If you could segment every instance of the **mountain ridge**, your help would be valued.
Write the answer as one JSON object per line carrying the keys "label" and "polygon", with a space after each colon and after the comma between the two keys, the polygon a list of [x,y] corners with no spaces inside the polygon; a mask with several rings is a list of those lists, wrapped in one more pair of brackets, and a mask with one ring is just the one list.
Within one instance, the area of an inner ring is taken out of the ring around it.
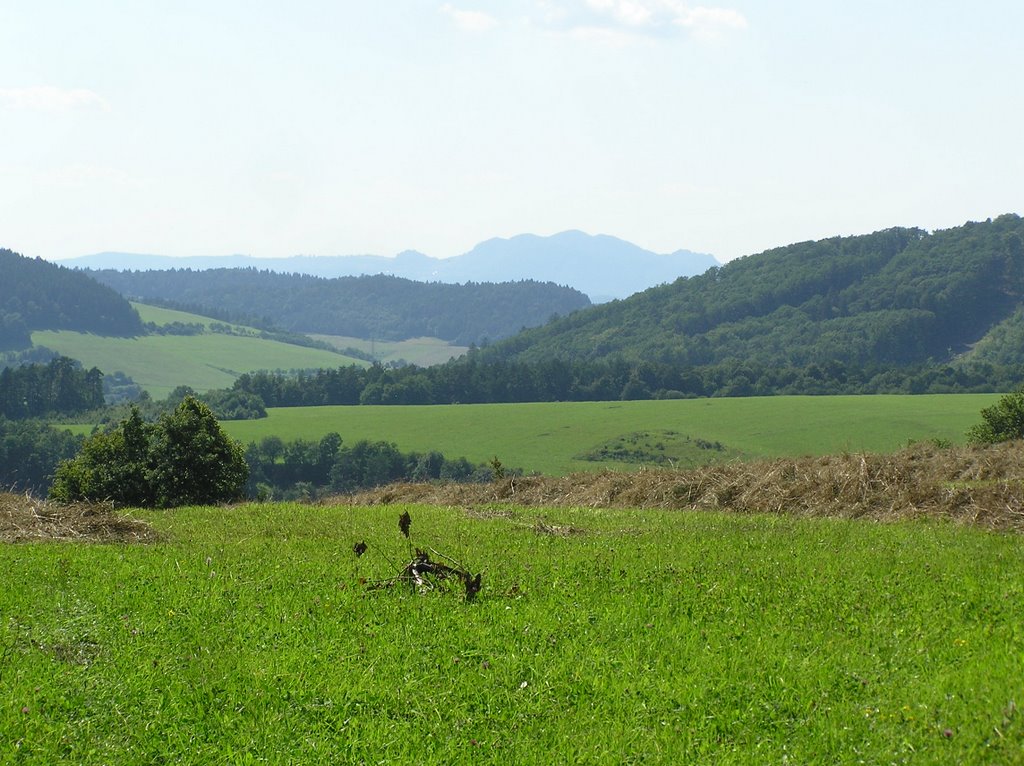
{"label": "mountain ridge", "polygon": [[622,298],[655,285],[698,274],[719,264],[713,256],[681,249],[668,254],[658,254],[611,235],[591,235],[578,230],[568,230],[552,235],[519,234],[508,238],[495,237],[484,241],[465,253],[448,258],[436,258],[415,250],[405,250],[394,256],[366,255],[296,256],[265,258],[242,255],[181,257],[111,252],[98,253],[59,261],[60,265],[97,270],[140,271],[188,268],[199,270],[254,267],[279,273],[297,273],[328,278],[382,274],[418,281],[435,281],[444,283],[534,281],[570,286],[586,294],[596,303]]}

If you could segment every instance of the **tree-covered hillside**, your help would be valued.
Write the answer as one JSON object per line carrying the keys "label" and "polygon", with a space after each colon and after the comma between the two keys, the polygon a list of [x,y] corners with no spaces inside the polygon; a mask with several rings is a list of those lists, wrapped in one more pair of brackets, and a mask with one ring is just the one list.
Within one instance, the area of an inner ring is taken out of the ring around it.
{"label": "tree-covered hillside", "polygon": [[438,337],[462,345],[507,337],[523,328],[543,324],[554,314],[567,314],[590,305],[588,297],[575,289],[533,281],[454,284],[424,283],[383,275],[329,279],[295,274],[281,274],[249,268],[196,271],[189,269],[138,272],[100,271],[89,273],[127,297],[172,301],[192,307],[213,307],[220,311],[248,317],[254,315],[289,331],[393,340],[427,336]]}
{"label": "tree-covered hillside", "polygon": [[896,228],[865,235],[799,243],[739,259],[704,274],[651,289],[630,298],[578,312],[485,349],[484,360],[540,360],[554,357],[571,360],[611,358],[668,364],[680,368],[736,363],[781,367],[838,361],[846,364],[905,365],[954,360],[995,328],[999,330],[985,342],[987,357],[1008,365],[1024,361],[1024,346],[998,343],[1021,336],[1014,317],[1024,295],[1024,220],[1015,214],[930,234],[920,229]]}
{"label": "tree-covered hillside", "polygon": [[114,290],[97,282],[88,275],[38,259],[30,259],[5,248],[0,250],[0,350],[27,348],[31,345],[30,332],[34,330],[73,330],[111,336],[129,336],[143,332],[141,320],[129,303]]}

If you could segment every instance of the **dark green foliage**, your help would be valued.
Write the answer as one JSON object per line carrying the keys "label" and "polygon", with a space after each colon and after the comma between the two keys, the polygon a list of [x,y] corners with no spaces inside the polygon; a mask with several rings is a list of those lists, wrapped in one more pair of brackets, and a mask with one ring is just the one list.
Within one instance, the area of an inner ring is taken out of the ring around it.
{"label": "dark green foliage", "polygon": [[58,467],[49,497],[60,502],[109,500],[121,505],[148,507],[170,507],[193,504],[210,504],[240,499],[249,475],[242,446],[225,435],[210,408],[190,395],[172,412],[165,414],[154,424],[146,424],[137,408],[133,408],[129,417],[109,432],[95,435],[86,440],[79,455]]}
{"label": "dark green foliage", "polygon": [[510,336],[524,327],[542,325],[553,313],[568,314],[591,304],[586,295],[571,288],[532,281],[463,284],[423,283],[384,275],[328,279],[296,274],[281,274],[249,268],[196,271],[186,269],[140,272],[97,271],[92,273],[99,280],[126,295],[190,306],[199,313],[213,315],[207,307],[216,307],[218,318],[246,318],[257,306],[266,321],[288,331],[395,340],[426,336],[437,337],[462,345]]}
{"label": "dark green foliage", "polygon": [[49,415],[71,415],[104,406],[102,375],[98,369],[83,370],[79,363],[66,357],[59,357],[44,365],[35,364],[18,367],[6,367],[0,371],[0,415],[13,419],[39,417]]}
{"label": "dark green foliage", "polygon": [[129,376],[120,371],[103,375],[103,393],[104,401],[108,404],[117,404],[139,400],[144,395],[144,389]]}
{"label": "dark green foliage", "polygon": [[141,320],[129,303],[114,290],[99,283],[84,272],[72,270],[38,259],[30,259],[6,249],[0,249],[0,285],[4,286],[0,299],[0,350],[22,348],[32,345],[28,334],[33,330],[57,330],[64,329],[114,336],[130,336],[143,332]]}
{"label": "dark green foliage", "polygon": [[138,411],[133,409],[132,414],[116,428],[108,432],[95,434],[86,440],[77,457],[59,464],[50,493],[50,498],[63,502],[82,500],[93,501],[111,500],[121,505],[147,507],[156,505],[157,494],[153,479],[153,463],[151,454],[151,442],[155,436],[155,426],[144,423]]}
{"label": "dark green foliage", "polygon": [[257,395],[233,389],[222,391],[211,391],[198,397],[212,409],[218,420],[248,420],[266,417],[266,411],[262,400]]}
{"label": "dark green foliage", "polygon": [[211,504],[240,498],[248,476],[243,447],[226,436],[209,407],[193,397],[186,397],[175,411],[161,417],[154,431],[155,436],[150,445],[150,457],[153,473],[153,485],[156,490],[156,504],[165,508],[189,504]]}
{"label": "dark green foliage", "polygon": [[[510,360],[537,361],[548,359],[595,360],[617,356],[633,362],[659,362],[682,368],[739,363],[779,367],[838,361],[848,365],[909,365],[949,359],[986,335],[990,328],[1014,312],[1024,295],[1024,221],[1017,215],[1004,215],[997,219],[928,234],[918,229],[892,229],[868,235],[801,243],[736,260],[699,276],[651,289],[623,301],[597,306],[485,348],[482,361]],[[1008,363],[1024,363],[1024,350],[1018,345]]]}
{"label": "dark green foliage", "polygon": [[362,440],[350,446],[344,445],[340,436],[333,432],[325,435],[319,442],[301,439],[286,443],[277,437],[268,437],[247,447],[245,457],[250,469],[248,491],[251,496],[272,493],[278,497],[307,497],[328,492],[343,493],[380,486],[397,481],[428,481],[441,480],[462,481],[489,478],[491,472],[483,466],[473,466],[464,458],[449,460],[440,453],[402,453],[393,443]]}
{"label": "dark green foliage", "polygon": [[55,429],[39,422],[30,420],[12,421],[0,416],[0,490],[10,490],[44,494],[48,489],[55,469],[60,461],[72,458],[81,448],[84,438],[63,430]]}
{"label": "dark green foliage", "polygon": [[968,440],[973,443],[995,443],[1007,441],[1024,439],[1024,389],[1003,396],[994,406],[981,410],[983,422],[971,428],[968,432]]}
{"label": "dark green foliage", "polygon": [[23,349],[31,346],[31,338],[30,331],[21,315],[17,313],[6,313],[0,310],[0,350],[17,349]]}
{"label": "dark green foliage", "polygon": [[268,407],[370,404],[434,404],[688,398],[734,396],[858,394],[893,393],[973,393],[1007,391],[1017,386],[1024,377],[1024,365],[1009,366],[970,362],[954,365],[917,364],[903,365],[848,364],[837,361],[814,362],[801,366],[735,362],[689,368],[657,363],[629,363],[621,359],[527,362],[521,360],[481,362],[481,352],[472,352],[465,358],[430,368],[411,366],[396,369],[351,367],[286,374],[264,372],[241,375],[233,389],[256,395]]}

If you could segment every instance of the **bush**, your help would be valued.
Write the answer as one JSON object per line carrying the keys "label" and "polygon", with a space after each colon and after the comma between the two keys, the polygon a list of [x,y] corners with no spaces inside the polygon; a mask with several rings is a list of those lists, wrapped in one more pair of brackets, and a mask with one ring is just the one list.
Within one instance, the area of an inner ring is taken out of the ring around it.
{"label": "bush", "polygon": [[967,434],[969,442],[977,444],[1001,442],[1020,439],[1024,439],[1024,389],[1003,396],[994,406],[980,410],[984,422],[971,427]]}
{"label": "bush", "polygon": [[76,459],[60,463],[49,497],[60,502],[109,500],[121,505],[149,507],[170,507],[189,504],[208,504],[234,500],[242,496],[248,474],[243,448],[224,433],[210,408],[192,396],[187,396],[173,412],[162,415],[156,424],[146,424],[134,406],[129,417],[109,432],[89,437]]}

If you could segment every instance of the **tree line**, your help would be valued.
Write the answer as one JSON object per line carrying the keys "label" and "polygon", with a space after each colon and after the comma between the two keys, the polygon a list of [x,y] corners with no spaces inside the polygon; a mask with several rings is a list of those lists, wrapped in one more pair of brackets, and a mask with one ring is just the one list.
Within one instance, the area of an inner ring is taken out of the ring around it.
{"label": "tree line", "polygon": [[87,438],[50,426],[39,420],[10,420],[0,415],[0,490],[25,491],[63,501],[113,501],[126,506],[167,507],[191,503],[212,503],[247,497],[259,499],[308,499],[330,493],[345,493],[398,481],[489,481],[493,472],[487,465],[470,463],[465,457],[451,459],[438,452],[402,452],[394,443],[363,440],[347,446],[336,432],[316,441],[299,439],[287,442],[273,435],[244,447],[225,435],[212,408],[183,388],[147,414],[136,405],[110,410],[124,414]]}
{"label": "tree line", "polygon": [[377,365],[363,369],[353,366],[311,371],[246,373],[237,378],[231,390],[251,394],[267,407],[335,405],[380,405],[541,402],[546,401],[600,401],[738,396],[865,394],[977,393],[1012,390],[1024,379],[1024,364],[1005,365],[977,362],[955,366],[928,364],[897,366],[873,364],[855,365],[834,360],[800,366],[777,366],[733,361],[704,367],[682,368],[658,362],[631,363],[623,359],[588,361],[551,359],[538,362],[514,361],[484,362],[480,353],[471,351],[467,357],[434,367],[387,368]]}
{"label": "tree line", "polygon": [[351,445],[345,445],[339,434],[331,432],[317,441],[300,439],[287,442],[273,436],[249,444],[244,455],[250,470],[248,496],[263,499],[307,499],[329,493],[346,493],[400,481],[478,481],[491,479],[492,471],[488,466],[471,464],[465,457],[450,459],[436,451],[421,453],[400,451],[393,442],[361,440]]}
{"label": "tree line", "polygon": [[96,367],[86,370],[76,361],[66,357],[58,357],[46,364],[30,364],[17,367],[6,367],[0,370],[0,416],[12,419],[36,418],[53,415],[70,415],[102,407],[104,403],[103,384],[103,375]]}
{"label": "tree line", "polygon": [[265,328],[276,328],[295,333],[313,333],[390,340],[429,336],[462,345],[511,336],[523,328],[542,324],[555,314],[566,314],[591,305],[588,297],[576,289],[529,280],[515,282],[450,284],[435,282],[419,282],[386,275],[327,278],[246,268],[205,270],[179,269],[141,272],[106,270],[91,272],[97,280],[127,296],[191,308],[194,312],[234,321],[247,320]]}
{"label": "tree line", "polygon": [[0,249],[0,285],[4,286],[0,298],[0,351],[31,347],[31,331],[67,329],[113,336],[132,336],[143,332],[141,320],[129,302],[110,287],[101,284],[84,273],[50,263],[38,258],[31,259],[7,249]]}

